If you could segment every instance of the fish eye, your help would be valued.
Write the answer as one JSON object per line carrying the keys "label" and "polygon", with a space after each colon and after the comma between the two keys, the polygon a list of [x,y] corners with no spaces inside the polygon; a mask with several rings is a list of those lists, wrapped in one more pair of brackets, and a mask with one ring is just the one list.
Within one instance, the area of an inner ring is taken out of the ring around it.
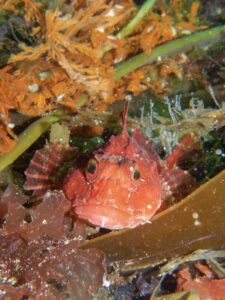
{"label": "fish eye", "polygon": [[94,174],[95,171],[97,166],[96,163],[97,162],[91,161],[88,166],[87,168],[87,172],[92,173],[90,174]]}
{"label": "fish eye", "polygon": [[136,180],[140,179],[140,175],[141,177],[140,172],[139,170],[135,170],[133,176],[134,179]]}

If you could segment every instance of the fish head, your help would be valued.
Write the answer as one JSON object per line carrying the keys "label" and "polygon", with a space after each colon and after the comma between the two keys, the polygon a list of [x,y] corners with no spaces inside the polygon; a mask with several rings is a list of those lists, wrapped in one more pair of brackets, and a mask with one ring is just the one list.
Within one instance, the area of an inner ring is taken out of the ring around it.
{"label": "fish head", "polygon": [[147,138],[138,130],[133,131],[131,135],[128,134],[126,127],[126,120],[128,105],[126,102],[123,114],[123,125],[122,132],[118,135],[112,136],[106,145],[102,148],[95,152],[84,170],[73,169],[68,175],[64,183],[64,191],[68,199],[72,201],[73,208],[77,216],[90,222],[91,224],[110,229],[132,228],[148,221],[156,212],[161,205],[162,191],[159,170],[159,160]]}
{"label": "fish head", "polygon": [[[110,141],[107,147],[107,151],[99,151],[90,160],[84,170],[74,169],[67,177],[64,186],[64,191],[66,195],[71,201],[75,212],[79,217],[88,221],[94,225],[110,229],[114,229],[131,228],[146,222],[152,217],[161,205],[162,192],[160,179],[158,171],[157,161],[150,160],[145,151],[140,150],[136,142],[129,139],[126,145],[119,154],[108,151],[111,146]],[[113,137],[113,143],[116,142],[116,137]]]}

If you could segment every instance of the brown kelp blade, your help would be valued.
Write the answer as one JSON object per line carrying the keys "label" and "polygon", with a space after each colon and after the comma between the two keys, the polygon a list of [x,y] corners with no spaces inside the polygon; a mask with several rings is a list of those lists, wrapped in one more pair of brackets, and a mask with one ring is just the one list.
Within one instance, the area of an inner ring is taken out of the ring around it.
{"label": "brown kelp blade", "polygon": [[176,256],[181,256],[198,249],[221,249],[225,244],[225,170],[200,187],[190,195],[179,203],[167,210],[158,214],[153,218],[151,223],[143,225],[133,229],[113,232],[89,241],[80,246],[83,248],[98,248],[102,250],[107,254],[109,262],[120,262],[125,270],[132,270],[132,268],[141,268],[149,265],[153,265]]}

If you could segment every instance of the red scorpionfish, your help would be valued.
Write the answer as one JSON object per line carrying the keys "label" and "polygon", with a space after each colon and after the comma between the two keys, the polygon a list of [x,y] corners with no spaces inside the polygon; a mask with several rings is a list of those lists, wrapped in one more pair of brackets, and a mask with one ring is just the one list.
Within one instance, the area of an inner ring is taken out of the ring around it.
{"label": "red scorpionfish", "polygon": [[[161,206],[164,199],[171,195],[177,187],[187,180],[188,175],[182,170],[176,167],[175,163],[182,155],[186,151],[185,146],[190,144],[190,139],[184,140],[183,145],[178,145],[169,157],[165,160],[161,160],[154,150],[150,141],[136,128],[129,137],[126,126],[126,120],[128,108],[128,100],[123,111],[123,128],[121,133],[116,136],[112,136],[105,146],[94,152],[86,167],[82,169],[76,168],[71,168],[65,177],[62,186],[64,192],[68,200],[72,201],[72,206],[76,215],[94,225],[109,229],[113,229],[132,228],[144,223],[148,222]],[[43,191],[51,187],[48,183],[50,178],[65,157],[65,153],[70,153],[71,149],[63,150],[61,146],[47,146],[44,149],[36,151],[35,155],[25,173],[27,177],[25,188],[28,190],[34,190]],[[61,152],[56,149],[57,147],[61,148]]]}

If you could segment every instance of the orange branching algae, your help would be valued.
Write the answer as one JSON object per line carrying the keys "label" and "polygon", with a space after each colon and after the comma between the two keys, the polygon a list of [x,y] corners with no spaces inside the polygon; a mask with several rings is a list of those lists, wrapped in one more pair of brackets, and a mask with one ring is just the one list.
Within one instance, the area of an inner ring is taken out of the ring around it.
{"label": "orange branching algae", "polygon": [[[115,64],[124,60],[139,52],[151,52],[154,47],[165,42],[176,38],[185,33],[184,30],[194,31],[199,28],[196,24],[196,18],[200,2],[193,2],[184,14],[182,9],[185,1],[173,0],[169,9],[160,1],[155,4],[156,9],[147,15],[138,25],[130,35],[120,38],[115,34],[135,15],[137,8],[132,0],[115,0],[110,2],[105,0],[83,1],[72,1],[68,14],[68,7],[62,3],[55,9],[44,9],[43,4],[29,0],[0,0],[0,9],[12,11],[15,15],[19,15],[19,8],[22,4],[26,24],[31,28],[36,45],[32,46],[21,43],[19,53],[11,55],[9,61],[10,65],[0,70],[0,95],[2,103],[0,110],[2,123],[6,127],[10,121],[9,110],[15,110],[27,116],[40,116],[44,113],[62,107],[75,111],[77,108],[76,104],[81,94],[86,93],[90,100],[88,104],[94,105],[96,109],[104,110],[106,106],[114,101],[122,98],[127,90],[132,92],[136,95],[148,88],[153,88],[158,94],[169,90],[166,84],[168,74],[172,73],[182,78],[182,68],[178,67],[178,62],[174,60],[169,64],[160,62],[153,66],[144,67],[131,73],[117,82],[115,78]],[[1,153],[7,152],[9,147],[2,147]]]}
{"label": "orange branching algae", "polygon": [[0,9],[3,10],[13,11],[12,12],[18,13],[18,9],[16,7],[16,3],[19,1],[15,0],[0,0]]}
{"label": "orange branching algae", "polygon": [[9,129],[11,131],[9,128],[5,128],[5,126],[0,124],[0,156],[4,154],[4,153],[9,151],[14,147],[15,143],[15,142],[14,138],[10,137],[10,135],[8,133]]}
{"label": "orange branching algae", "polygon": [[[185,11],[184,8],[185,2],[181,0],[172,0],[169,8],[160,3],[156,6],[160,11],[160,13],[152,11],[140,24],[136,29],[133,35],[126,38],[125,41],[127,52],[128,53],[124,56],[134,54],[137,50],[149,53],[157,46],[185,34],[196,31],[196,30],[205,28],[204,26],[200,26],[197,21],[197,15],[200,5],[198,1],[192,3]],[[128,90],[133,92],[136,95],[149,88],[158,94],[162,94],[169,91],[167,78],[171,73],[182,79],[183,74],[181,65],[185,62],[180,63],[180,59],[172,59],[161,62],[160,57],[159,60],[154,66],[149,65],[141,68],[141,70],[135,71],[130,74],[116,83],[116,88],[117,90],[113,97],[122,97],[124,92]]]}
{"label": "orange branching algae", "polygon": [[140,45],[144,52],[148,53],[157,45],[170,40],[176,37],[176,32],[175,28],[172,23],[172,17],[167,15],[166,13],[161,14],[161,15],[155,13],[150,15],[148,19],[149,26],[146,26],[142,32],[140,34]]}
{"label": "orange branching algae", "polygon": [[[113,2],[109,5],[103,0],[99,2],[93,1],[84,9],[79,11],[73,15],[63,15],[58,11],[46,11],[45,16],[45,22],[46,32],[41,44],[33,48],[21,44],[22,52],[11,57],[10,62],[14,63],[20,61],[33,61],[44,56],[48,59],[57,62],[67,73],[71,79],[84,85],[90,97],[99,93],[105,101],[112,95],[113,81],[114,74],[111,60],[109,62],[102,60],[103,46],[112,46],[111,36],[109,36],[121,22],[125,21],[134,8],[129,2],[123,4],[129,4],[126,10],[124,5],[123,9],[112,8]],[[96,43],[96,34],[102,31],[102,27],[105,33],[105,37],[102,33],[101,43]]]}
{"label": "orange branching algae", "polygon": [[[83,88],[76,84],[69,79],[67,74],[60,68],[44,61],[39,61],[38,64],[32,65],[22,66],[15,71],[11,68],[7,67],[1,70],[0,77],[0,96],[4,104],[4,105],[0,107],[0,111],[5,122],[9,121],[8,111],[11,109],[15,109],[21,113],[30,116],[34,116],[41,115],[47,111],[55,108],[58,104],[75,109],[75,104],[74,100],[77,95]],[[65,102],[64,98],[68,99]]]}

